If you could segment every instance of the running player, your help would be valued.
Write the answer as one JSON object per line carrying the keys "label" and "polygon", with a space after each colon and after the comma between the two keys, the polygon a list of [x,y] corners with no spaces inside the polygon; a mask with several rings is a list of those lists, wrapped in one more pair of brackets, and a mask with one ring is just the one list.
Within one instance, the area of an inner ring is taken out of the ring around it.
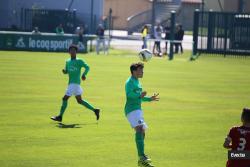
{"label": "running player", "polygon": [[[83,91],[80,85],[80,76],[83,81],[86,80],[86,77],[89,71],[89,66],[82,60],[76,57],[76,54],[78,49],[77,45],[72,44],[69,48],[69,53],[71,57],[71,58],[66,61],[66,63],[65,68],[61,71],[65,74],[68,74],[69,78],[68,86],[65,94],[62,100],[62,104],[59,115],[51,117],[52,120],[61,122],[63,117],[63,115],[67,107],[68,99],[73,95],[74,95],[78,103],[79,104],[84,106],[89,109],[93,111],[96,117],[96,120],[99,120],[100,113],[100,109],[95,108],[89,103],[85,100],[83,100],[81,95]],[[81,76],[81,68],[84,66],[85,70]]]}

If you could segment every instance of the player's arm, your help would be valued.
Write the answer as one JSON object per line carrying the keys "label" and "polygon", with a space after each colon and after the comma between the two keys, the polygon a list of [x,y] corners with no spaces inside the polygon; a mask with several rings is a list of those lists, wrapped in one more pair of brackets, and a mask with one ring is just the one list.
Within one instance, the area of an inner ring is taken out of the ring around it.
{"label": "player's arm", "polygon": [[142,99],[142,101],[148,102],[153,101],[159,101],[159,96],[158,98],[159,94],[160,93],[153,93],[155,94],[150,97],[148,96],[144,96]]}
{"label": "player's arm", "polygon": [[82,75],[82,80],[85,80],[88,73],[90,69],[90,66],[89,68],[88,64],[81,60],[81,67],[84,67],[85,69],[85,70]]}
{"label": "player's arm", "polygon": [[227,149],[231,149],[232,147],[232,143],[231,145],[232,139],[232,138],[228,136],[225,138],[225,140],[223,146],[223,147]]}
{"label": "player's arm", "polygon": [[67,68],[67,64],[66,62],[65,67],[66,68],[62,69],[63,74],[67,74],[68,73]]}

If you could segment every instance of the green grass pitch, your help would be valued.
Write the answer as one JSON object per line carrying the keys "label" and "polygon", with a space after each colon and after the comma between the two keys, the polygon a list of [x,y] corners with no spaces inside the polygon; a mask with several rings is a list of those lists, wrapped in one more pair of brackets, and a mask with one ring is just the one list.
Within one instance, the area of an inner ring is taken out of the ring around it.
{"label": "green grass pitch", "polygon": [[[137,166],[137,158],[133,132],[126,119],[123,111],[125,99],[124,83],[130,74],[129,69],[130,63],[139,61],[133,52],[112,50],[109,56],[90,54],[79,54],[79,58],[84,58],[91,68],[86,81],[81,84],[84,90],[84,98],[94,105],[102,109],[100,121],[96,123],[94,114],[76,103],[75,98],[71,98],[64,117],[64,126],[60,126],[48,118],[58,113],[67,84],[68,78],[60,72],[64,66],[65,60],[70,56],[66,53],[17,52],[1,51],[0,55],[0,167],[7,167],[83,167],[132,167]],[[174,62],[159,58],[154,58],[149,62],[145,64],[144,77],[141,81],[144,89],[150,94],[160,92],[160,102],[143,103],[145,119],[149,127],[145,138],[146,152],[152,159],[155,166],[160,167],[221,167],[226,165],[227,152],[222,146],[225,137],[231,126],[240,124],[240,116],[242,107],[250,105],[250,58],[216,57],[204,56],[193,62],[188,61],[190,53],[175,56]]]}

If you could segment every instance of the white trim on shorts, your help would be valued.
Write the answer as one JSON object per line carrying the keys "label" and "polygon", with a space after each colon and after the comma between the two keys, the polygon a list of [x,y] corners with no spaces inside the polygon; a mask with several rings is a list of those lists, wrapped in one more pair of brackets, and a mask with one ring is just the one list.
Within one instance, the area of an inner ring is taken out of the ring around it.
{"label": "white trim on shorts", "polygon": [[70,83],[72,84],[69,84],[66,90],[65,95],[70,96],[74,95],[75,96],[82,95],[83,91],[80,85],[78,84]]}
{"label": "white trim on shorts", "polygon": [[148,127],[146,123],[144,121],[143,115],[143,111],[141,110],[135,110],[127,114],[127,116],[126,116],[132,128],[134,128],[138,126],[141,126],[142,125],[144,130],[146,130]]}

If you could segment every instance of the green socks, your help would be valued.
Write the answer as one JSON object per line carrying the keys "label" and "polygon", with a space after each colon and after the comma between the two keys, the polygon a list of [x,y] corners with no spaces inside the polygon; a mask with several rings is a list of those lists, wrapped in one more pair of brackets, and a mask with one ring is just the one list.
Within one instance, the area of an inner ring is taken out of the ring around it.
{"label": "green socks", "polygon": [[61,107],[59,116],[63,117],[63,115],[67,107],[67,100],[63,100],[62,105]]}
{"label": "green socks", "polygon": [[85,100],[83,100],[81,104],[87,108],[93,111],[95,110],[95,108]]}
{"label": "green socks", "polygon": [[[68,104],[67,100],[63,100],[62,102],[62,106],[61,107],[59,116],[63,117],[63,115],[67,107],[67,102]],[[87,102],[88,101],[83,100],[81,104],[87,108],[93,111],[96,109],[92,106],[92,105]]]}
{"label": "green socks", "polygon": [[[62,106],[61,107],[59,116],[63,117],[63,115],[67,107],[67,102],[68,104],[67,100],[63,100],[62,102]],[[92,106],[92,105],[87,102],[88,101],[83,100],[81,104],[87,108],[93,111],[96,109]]]}
{"label": "green socks", "polygon": [[135,137],[136,144],[138,153],[139,158],[140,157],[144,155],[144,140],[143,133],[140,132],[136,132]]}

